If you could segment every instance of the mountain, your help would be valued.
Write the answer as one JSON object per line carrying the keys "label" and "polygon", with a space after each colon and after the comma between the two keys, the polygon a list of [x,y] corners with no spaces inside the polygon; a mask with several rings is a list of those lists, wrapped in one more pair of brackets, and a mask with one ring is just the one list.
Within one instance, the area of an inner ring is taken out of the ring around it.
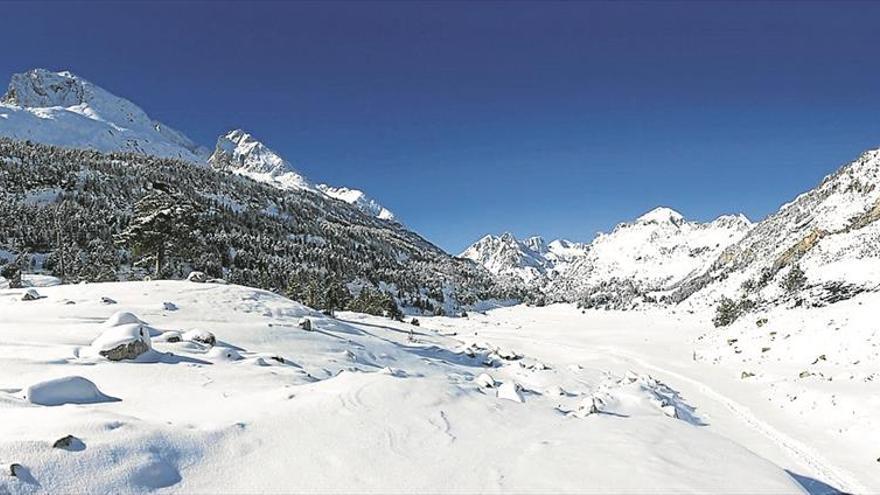
{"label": "mountain", "polygon": [[13,75],[7,91],[0,101],[0,136],[74,148],[85,148],[108,152],[115,151],[134,152],[166,158],[173,158],[201,163],[207,159],[209,152],[178,131],[150,118],[143,110],[131,102],[115,95],[70,72],[51,72],[44,69],[34,69],[29,71]]}
{"label": "mountain", "polygon": [[509,233],[499,236],[485,236],[458,256],[480,263],[500,279],[518,281],[533,293],[543,293],[548,301],[576,302],[588,307],[628,308],[640,301],[652,301],[664,291],[670,290],[687,277],[704,271],[724,249],[741,239],[751,229],[752,223],[742,215],[726,215],[708,223],[688,221],[675,210],[660,206],[631,222],[618,224],[611,233],[601,233],[589,244],[574,243],[566,240],[555,240],[548,244],[539,236],[520,241]]}
{"label": "mountain", "polygon": [[569,269],[551,281],[546,290],[549,299],[557,301],[575,301],[587,307],[603,307],[626,308],[643,300],[650,301],[656,296],[651,293],[666,291],[690,275],[704,271],[725,248],[741,239],[751,229],[752,223],[743,215],[724,215],[709,223],[689,221],[676,211],[662,206],[641,216],[634,221],[620,224],[610,233],[599,234],[590,244],[587,254],[573,263]]}
{"label": "mountain", "polygon": [[283,189],[300,189],[315,190],[314,186],[307,181],[304,176],[294,169],[292,165],[251,135],[240,129],[235,129],[218,138],[213,154],[209,158],[207,163],[216,169],[228,171]]}
{"label": "mountain", "polygon": [[539,236],[530,237],[521,241],[508,232],[499,236],[487,235],[462,252],[459,257],[472,260],[481,265],[497,276],[507,278],[533,286],[543,285],[546,278],[565,270],[571,262],[584,255],[587,249],[585,245],[564,240],[555,240],[548,244]]}
{"label": "mountain", "polygon": [[96,85],[68,71],[54,72],[43,69],[34,69],[26,72],[13,75],[7,91],[0,101],[0,136],[71,148],[90,149],[106,152],[132,152],[164,158],[174,158],[198,164],[208,164],[220,170],[226,170],[284,189],[308,189],[354,205],[366,213],[384,220],[394,220],[394,214],[357,189],[314,186],[286,160],[245,131],[237,128],[219,137],[213,152],[195,143],[180,132],[152,119],[140,108],[129,100],[116,96]]}
{"label": "mountain", "polygon": [[[752,301],[748,304],[806,303],[819,305],[851,297],[858,292],[880,288],[880,221],[880,148],[866,152],[824,179],[817,187],[800,195],[758,224],[737,242],[728,247],[706,269],[687,278],[670,297],[673,302],[687,301],[698,304],[713,304],[722,297]],[[803,277],[796,276],[803,271]]]}

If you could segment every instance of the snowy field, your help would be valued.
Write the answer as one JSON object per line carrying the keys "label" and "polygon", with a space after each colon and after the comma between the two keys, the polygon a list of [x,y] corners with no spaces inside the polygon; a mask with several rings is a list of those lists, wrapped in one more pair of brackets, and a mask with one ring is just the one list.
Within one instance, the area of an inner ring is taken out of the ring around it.
{"label": "snowy field", "polygon": [[[879,307],[880,297],[873,293],[821,309],[785,310],[723,330],[712,329],[708,314],[581,312],[570,306],[504,308],[463,318],[420,318],[421,326],[345,312],[332,319],[277,295],[246,287],[185,282],[133,282],[37,287],[34,300],[21,300],[28,289],[0,289],[0,493],[263,492],[617,492],[832,493],[837,490],[859,493],[880,492],[880,420],[877,388],[879,328],[867,309]],[[111,361],[100,354],[121,341],[148,347],[136,361]],[[310,332],[299,326],[305,317],[313,323]]]}

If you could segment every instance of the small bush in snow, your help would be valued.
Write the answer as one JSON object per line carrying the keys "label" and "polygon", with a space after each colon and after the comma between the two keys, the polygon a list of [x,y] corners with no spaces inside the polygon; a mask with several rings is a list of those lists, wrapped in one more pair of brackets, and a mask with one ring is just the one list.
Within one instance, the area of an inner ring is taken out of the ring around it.
{"label": "small bush in snow", "polygon": [[743,314],[751,310],[755,307],[754,301],[747,299],[742,299],[738,302],[726,297],[722,297],[719,302],[713,321],[714,327],[721,327],[730,325],[735,321]]}
{"label": "small bush in snow", "polygon": [[781,286],[788,294],[792,294],[803,288],[806,284],[807,279],[805,274],[799,265],[793,265],[792,267],[784,277],[781,282]]}

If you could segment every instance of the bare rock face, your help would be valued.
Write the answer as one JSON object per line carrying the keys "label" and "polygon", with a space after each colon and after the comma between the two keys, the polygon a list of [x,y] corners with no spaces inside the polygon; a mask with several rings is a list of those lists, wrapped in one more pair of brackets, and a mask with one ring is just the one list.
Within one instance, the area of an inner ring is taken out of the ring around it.
{"label": "bare rock face", "polygon": [[142,340],[135,340],[130,342],[120,345],[111,349],[99,351],[100,355],[112,361],[131,360],[136,358],[150,349],[146,342]]}

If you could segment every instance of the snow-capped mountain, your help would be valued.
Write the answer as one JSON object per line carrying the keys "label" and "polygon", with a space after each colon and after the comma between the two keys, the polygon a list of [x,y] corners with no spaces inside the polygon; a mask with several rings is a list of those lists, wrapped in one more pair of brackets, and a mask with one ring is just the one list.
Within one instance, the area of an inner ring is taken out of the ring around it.
{"label": "snow-capped mountain", "polygon": [[394,214],[362,191],[343,187],[335,187],[325,184],[314,185],[289,162],[248,133],[241,129],[235,129],[218,138],[214,151],[208,160],[209,165],[216,169],[227,171],[250,178],[256,181],[266,183],[285,190],[306,190],[322,194],[333,199],[343,201],[354,206],[367,215],[392,222],[395,218]]}
{"label": "snow-capped mountain", "polygon": [[70,72],[53,72],[43,69],[34,69],[29,71],[13,75],[7,91],[0,101],[0,136],[74,148],[84,148],[107,152],[125,151],[202,163],[207,159],[209,151],[195,143],[178,131],[152,119],[140,108],[131,102],[115,95]]}
{"label": "snow-capped mountain", "polygon": [[286,160],[245,131],[237,128],[219,137],[213,152],[195,143],[180,132],[150,118],[146,112],[130,101],[115,95],[68,71],[54,72],[43,69],[33,69],[12,76],[7,92],[0,100],[0,136],[71,148],[92,149],[104,152],[132,152],[166,158],[174,158],[198,164],[208,164],[218,169],[225,170],[285,189],[304,189],[322,193],[355,206],[366,214],[385,220],[394,221],[394,214],[360,190],[326,185],[314,186]]}
{"label": "snow-capped mountain", "polygon": [[690,275],[704,271],[724,249],[741,239],[751,229],[752,223],[743,215],[724,215],[709,223],[689,222],[677,211],[660,206],[631,222],[618,224],[612,232],[599,234],[590,244],[586,255],[573,262],[569,268],[551,280],[545,290],[551,300],[574,301],[590,306],[617,307],[629,307],[632,302],[653,292],[668,290]]}
{"label": "snow-capped mountain", "polygon": [[218,170],[224,170],[248,177],[259,182],[267,183],[283,189],[302,189],[315,190],[314,186],[309,183],[302,174],[295,170],[292,164],[257,140],[250,134],[240,129],[235,129],[218,138],[214,151],[208,160],[209,165]]}
{"label": "snow-capped mountain", "polygon": [[324,184],[320,184],[316,187],[326,195],[332,198],[340,200],[353,205],[368,215],[384,220],[395,221],[395,215],[389,210],[367,195],[361,190],[344,187],[335,187]]}
{"label": "snow-capped mountain", "polygon": [[[722,252],[711,266],[683,282],[672,298],[676,302],[693,297],[692,302],[713,304],[722,296],[768,302],[802,298],[810,299],[812,303],[851,297],[855,292],[880,288],[880,221],[880,149],[866,151],[858,158],[827,177],[816,188],[804,193],[758,224],[740,240]],[[795,266],[803,272],[806,280],[786,290],[781,287],[783,280]]]}
{"label": "snow-capped mountain", "polygon": [[586,245],[564,240],[554,240],[548,244],[542,237],[534,236],[520,241],[508,231],[500,236],[487,235],[462,252],[459,257],[475,261],[497,276],[509,277],[534,286],[542,286],[545,278],[565,270],[570,262],[585,255],[587,249]]}

